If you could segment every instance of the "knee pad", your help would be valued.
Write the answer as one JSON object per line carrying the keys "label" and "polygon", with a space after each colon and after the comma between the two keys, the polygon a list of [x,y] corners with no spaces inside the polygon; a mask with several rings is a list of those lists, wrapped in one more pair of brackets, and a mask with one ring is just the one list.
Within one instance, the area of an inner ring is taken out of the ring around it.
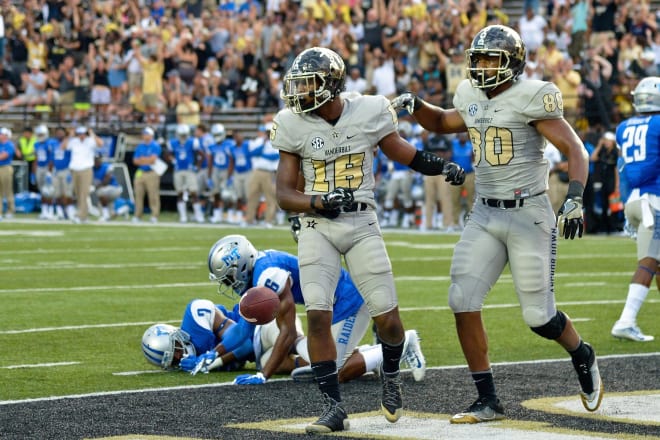
{"label": "knee pad", "polygon": [[464,297],[463,292],[459,285],[455,283],[452,283],[449,288],[448,295],[448,302],[449,306],[454,313],[464,312]]}
{"label": "knee pad", "polygon": [[541,336],[548,339],[553,340],[557,339],[562,333],[565,327],[567,322],[567,318],[565,314],[558,310],[554,317],[550,319],[547,323],[541,326],[537,327],[531,327],[532,331]]}

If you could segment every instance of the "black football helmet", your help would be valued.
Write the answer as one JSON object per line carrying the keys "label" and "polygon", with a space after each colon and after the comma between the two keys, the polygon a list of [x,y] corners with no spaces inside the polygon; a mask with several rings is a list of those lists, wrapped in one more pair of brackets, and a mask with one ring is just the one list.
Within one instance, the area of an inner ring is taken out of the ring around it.
{"label": "black football helmet", "polygon": [[344,90],[346,74],[345,64],[340,56],[335,52],[327,48],[313,47],[302,52],[295,58],[291,67],[284,78],[283,89],[280,95],[287,107],[297,114],[313,111],[337,96]]}
{"label": "black football helmet", "polygon": [[[514,81],[523,71],[526,59],[526,51],[524,43],[518,33],[511,28],[501,25],[491,25],[479,31],[472,41],[470,48],[466,51],[468,76],[474,87],[489,91],[500,85],[510,81]],[[498,67],[492,68],[479,68],[477,62],[480,56],[499,57]]]}

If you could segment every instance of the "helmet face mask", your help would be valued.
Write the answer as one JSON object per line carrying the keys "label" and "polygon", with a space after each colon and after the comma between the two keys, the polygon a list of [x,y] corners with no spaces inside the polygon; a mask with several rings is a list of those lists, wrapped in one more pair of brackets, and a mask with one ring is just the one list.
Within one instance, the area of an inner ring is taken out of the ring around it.
{"label": "helmet face mask", "polygon": [[228,235],[215,243],[211,249],[208,256],[209,279],[218,283],[218,292],[230,298],[234,299],[234,295],[241,295],[250,287],[252,274],[254,265],[257,255],[257,251],[247,238],[241,235]]}
{"label": "helmet face mask", "polygon": [[639,82],[631,94],[633,97],[633,106],[638,113],[651,113],[660,112],[660,77],[646,77]]}
{"label": "helmet face mask", "polygon": [[165,369],[174,369],[178,368],[179,360],[190,355],[195,355],[195,349],[190,340],[190,336],[185,331],[168,324],[155,324],[147,329],[144,334],[142,340],[142,347],[143,353],[148,362]]}
{"label": "helmet face mask", "polygon": [[284,77],[283,87],[280,96],[290,110],[297,114],[313,111],[336,97],[344,90],[346,73],[345,64],[338,54],[328,48],[313,47],[302,52],[296,57],[290,69]]}
{"label": "helmet face mask", "polygon": [[473,87],[490,91],[503,84],[516,80],[523,71],[525,65],[526,55],[525,45],[517,32],[510,28],[500,25],[493,25],[482,29],[474,38],[470,47],[466,52],[467,62],[467,73]]}

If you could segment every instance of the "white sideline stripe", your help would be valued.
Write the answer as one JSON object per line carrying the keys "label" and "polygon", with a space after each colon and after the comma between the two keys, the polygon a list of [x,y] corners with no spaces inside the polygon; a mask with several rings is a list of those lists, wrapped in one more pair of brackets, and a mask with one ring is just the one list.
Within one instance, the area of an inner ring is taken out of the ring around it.
{"label": "white sideline stripe", "polygon": [[[45,332],[67,330],[77,330],[84,329],[103,328],[122,327],[137,326],[150,325],[155,323],[150,321],[151,322],[129,322],[121,323],[99,324],[82,325],[74,326],[50,327],[46,327],[17,330],[12,330],[0,331],[0,334],[17,334],[28,333]],[[168,320],[161,322],[165,323],[179,323],[181,320]]]}
{"label": "white sideline stripe", "polygon": [[[208,384],[186,385],[170,387],[152,388],[129,390],[124,390],[60,396],[51,396],[47,397],[0,401],[0,406],[5,405],[51,401],[95,397],[129,394],[136,394],[177,390],[234,386],[231,382]],[[569,362],[571,359],[545,359],[543,360],[520,361],[514,362],[500,362],[491,364],[497,366],[503,366],[533,364],[563,362]],[[612,359],[660,356],[660,351],[655,353],[614,355],[600,356],[597,359]],[[428,367],[427,370],[443,370],[464,369],[468,366],[464,364],[458,365],[438,367]],[[290,381],[293,379],[284,377],[284,378],[269,379],[269,382]]]}
{"label": "white sideline stripe", "polygon": [[115,263],[106,263],[94,264],[84,263],[62,262],[45,263],[23,266],[15,266],[9,265],[0,267],[0,271],[21,271],[28,270],[32,271],[36,269],[44,268],[62,270],[97,269],[120,269],[143,268],[151,268],[172,270],[173,269],[186,270],[199,268],[200,264],[184,264],[176,262],[166,263],[137,263],[133,264]]}
{"label": "white sideline stripe", "polygon": [[[132,326],[140,326],[153,324],[153,322],[127,322],[123,323],[96,324],[72,326],[34,328],[17,330],[4,330],[0,331],[0,335],[9,334],[17,334],[43,332],[70,330]],[[625,299],[619,300],[605,300],[583,301],[576,301],[558,302],[557,306],[578,305],[576,306],[587,305],[596,305],[619,304],[625,303]],[[400,308],[400,312],[428,311],[430,310],[437,311],[446,311],[451,309],[447,306],[430,306],[426,307],[404,307]],[[514,308],[520,307],[518,303],[503,304],[485,305],[483,309],[491,309]],[[647,298],[645,302],[650,303],[659,303],[660,299],[651,299]],[[181,320],[165,320],[159,322],[168,323],[179,323]],[[591,318],[576,318],[572,321],[582,321],[591,320]],[[299,313],[298,316],[304,316],[304,313]]]}
{"label": "white sideline stripe", "polygon": [[[158,247],[152,248],[150,247],[130,249],[132,253],[170,252],[175,252],[182,251],[191,252],[202,249],[207,249],[207,247],[197,246],[192,245],[187,247]],[[0,254],[20,255],[45,254],[70,254],[71,249],[67,248],[60,249],[46,249],[24,250],[1,250]],[[101,248],[76,248],[76,254],[87,253],[107,253],[107,249]],[[80,243],[85,241],[98,242],[98,239],[76,239],[74,243]]]}
{"label": "white sideline stripe", "polygon": [[[214,285],[210,282],[196,282],[194,283],[178,283],[162,284],[140,285],[129,285],[109,286],[107,285],[97,286],[61,287],[55,288],[33,288],[11,289],[0,289],[0,294],[11,293],[33,293],[56,292],[81,291],[92,291],[138,289],[151,289],[181,287],[196,287]],[[576,278],[586,278],[599,277],[597,278],[611,277],[630,276],[630,271],[625,272],[599,272],[560,274],[556,274],[555,279]],[[450,281],[450,276],[395,276],[395,282],[401,282],[414,281],[423,282]],[[506,282],[511,282],[512,278],[510,274],[503,274],[499,279]],[[570,286],[593,285],[589,283],[582,284],[573,282]]]}
{"label": "white sideline stripe", "polygon": [[103,291],[107,290],[148,289],[168,288],[177,287],[190,287],[213,286],[213,284],[208,281],[206,282],[184,283],[152,284],[150,285],[118,285],[111,286],[107,285],[103,286],[90,286],[72,287],[50,288],[36,288],[14,289],[0,289],[0,294],[9,293],[34,293],[57,292],[80,291]]}
{"label": "white sideline stripe", "polygon": [[54,367],[59,366],[63,366],[80,364],[80,362],[60,362],[56,363],[51,363],[33,364],[15,365],[0,367],[0,368],[5,369],[14,369],[31,368]]}

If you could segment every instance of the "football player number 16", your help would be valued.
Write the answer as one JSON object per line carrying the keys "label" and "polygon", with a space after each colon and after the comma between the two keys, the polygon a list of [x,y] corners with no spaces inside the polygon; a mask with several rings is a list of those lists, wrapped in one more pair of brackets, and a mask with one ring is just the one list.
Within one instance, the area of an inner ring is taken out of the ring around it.
{"label": "football player number 16", "polygon": [[363,166],[365,153],[358,153],[341,156],[330,162],[322,160],[312,160],[314,171],[314,181],[312,190],[320,192],[328,192],[338,187],[350,188],[354,189],[359,188],[363,180]]}

